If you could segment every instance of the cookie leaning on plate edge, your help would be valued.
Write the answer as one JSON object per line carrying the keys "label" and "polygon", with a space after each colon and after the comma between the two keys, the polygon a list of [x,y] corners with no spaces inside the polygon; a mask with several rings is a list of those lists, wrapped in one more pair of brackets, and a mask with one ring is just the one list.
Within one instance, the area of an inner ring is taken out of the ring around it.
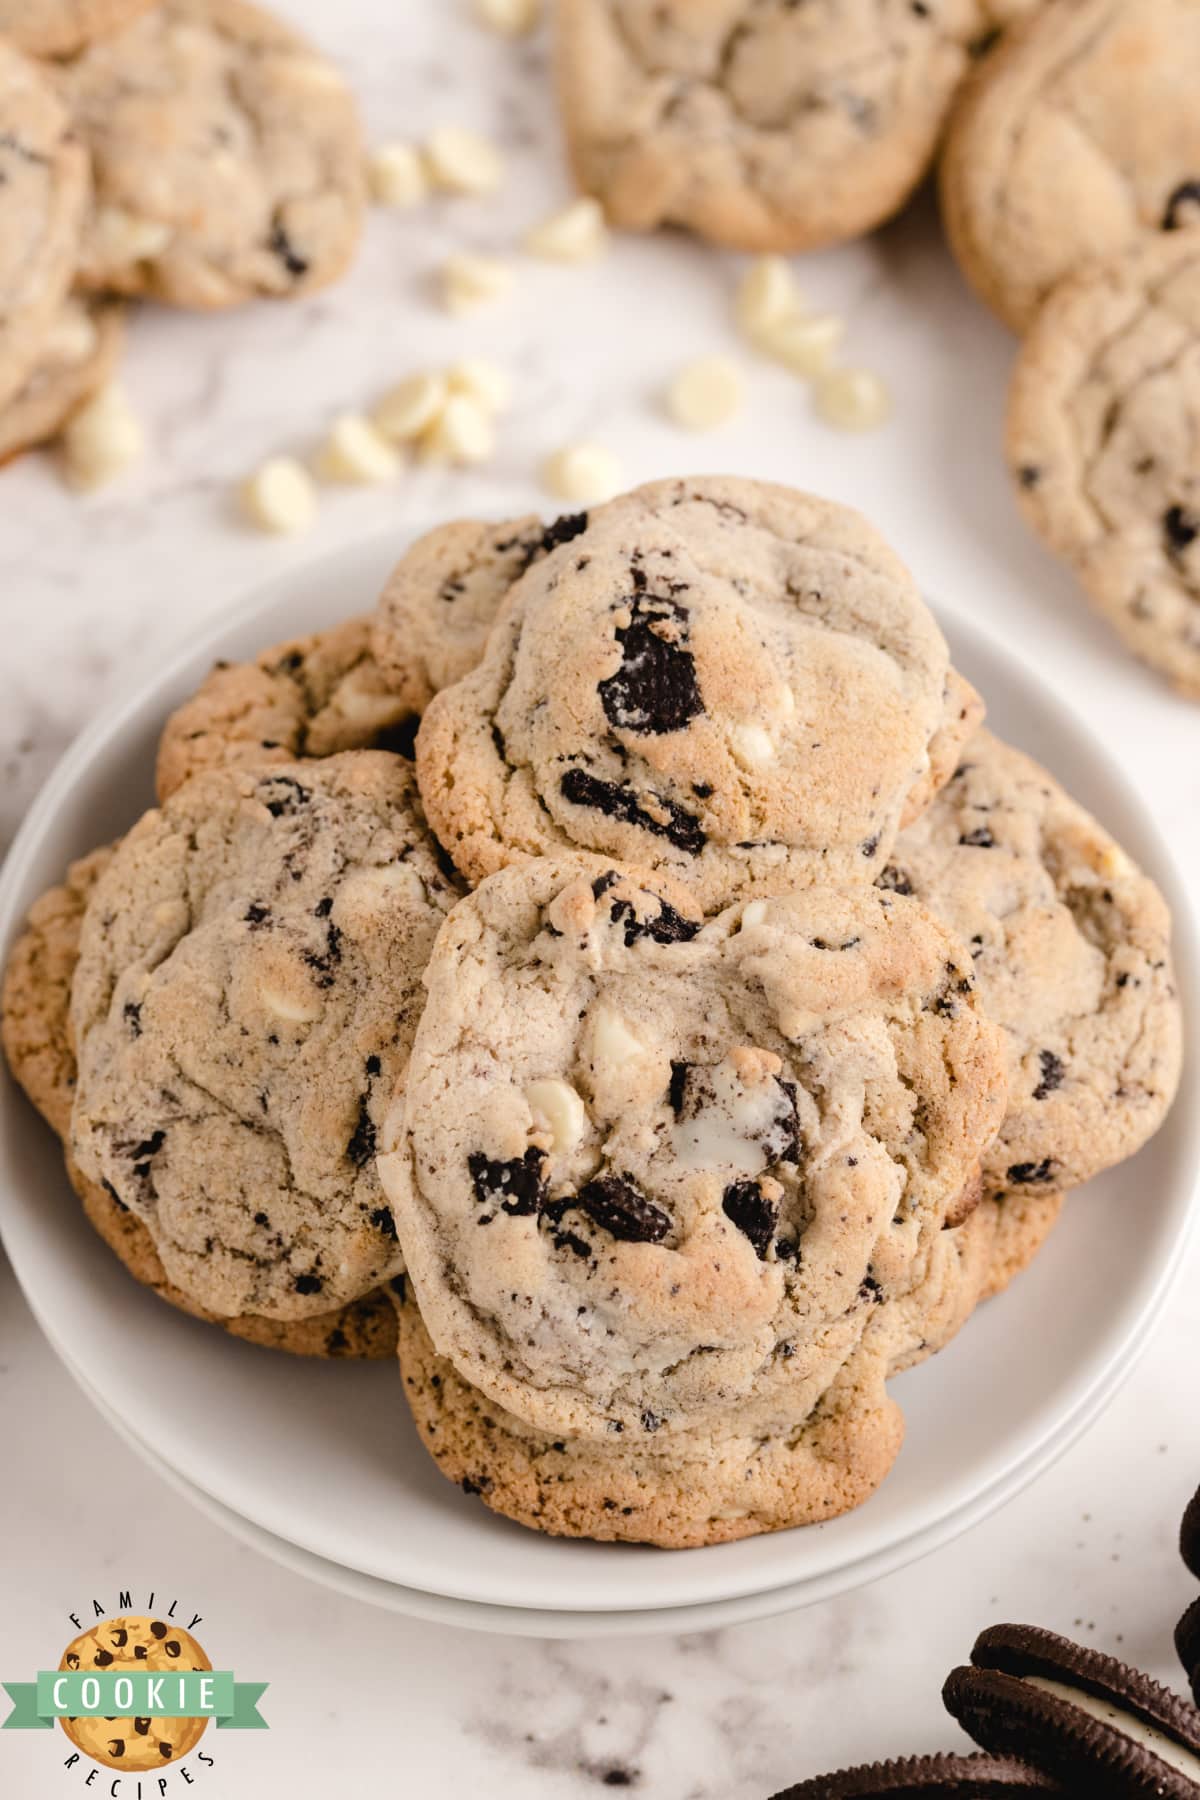
{"label": "cookie leaning on plate edge", "polygon": [[[111,854],[106,848],[73,864],[64,883],[45,892],[31,909],[24,932],[13,947],[5,973],[0,1006],[0,1035],[10,1068],[28,1096],[64,1144],[68,1138],[77,1070],[69,1030],[70,985],[78,955],[79,932],[88,896]],[[252,1343],[301,1355],[383,1359],[395,1352],[394,1314],[382,1290],[319,1318],[283,1322],[251,1314],[227,1319],[207,1310],[169,1281],[147,1227],[98,1183],[86,1178],[66,1151],[66,1170],[90,1223],[134,1278],[177,1309]]]}

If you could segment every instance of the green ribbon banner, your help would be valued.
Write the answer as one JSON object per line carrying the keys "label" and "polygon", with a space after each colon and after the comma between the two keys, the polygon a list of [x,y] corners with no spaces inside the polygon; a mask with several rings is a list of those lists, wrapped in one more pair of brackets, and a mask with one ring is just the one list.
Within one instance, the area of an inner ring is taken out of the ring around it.
{"label": "green ribbon banner", "polygon": [[110,1670],[39,1671],[35,1682],[0,1684],[14,1704],[1,1729],[50,1729],[56,1717],[128,1717],[215,1718],[218,1729],[268,1729],[256,1706],[268,1684],[236,1682],[231,1671]]}

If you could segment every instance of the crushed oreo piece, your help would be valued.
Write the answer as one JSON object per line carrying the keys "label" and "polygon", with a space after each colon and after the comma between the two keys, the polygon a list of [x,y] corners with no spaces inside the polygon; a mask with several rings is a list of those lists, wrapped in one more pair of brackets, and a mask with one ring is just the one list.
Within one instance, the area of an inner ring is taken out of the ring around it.
{"label": "crushed oreo piece", "polygon": [[761,1186],[756,1181],[738,1181],[725,1188],[722,1204],[725,1214],[750,1242],[760,1260],[765,1260],[773,1238],[778,1219],[778,1210],[775,1204],[764,1196]]}
{"label": "crushed oreo piece", "polygon": [[644,809],[633,789],[627,785],[605,781],[576,766],[566,772],[560,781],[560,792],[570,804],[592,809],[666,839],[676,847],[692,855],[700,854],[707,840],[698,819],[673,801],[655,796],[654,804],[666,817],[656,818]]}
{"label": "crushed oreo piece", "polygon": [[468,1158],[468,1166],[477,1200],[483,1205],[497,1203],[505,1213],[515,1216],[525,1216],[538,1213],[545,1198],[546,1189],[544,1177],[546,1158],[541,1150],[531,1145],[521,1158],[507,1161],[489,1159],[483,1152],[472,1152]]}
{"label": "crushed oreo piece", "polygon": [[636,733],[660,735],[679,730],[706,711],[695,677],[694,657],[686,647],[689,611],[673,599],[638,591],[629,601],[630,624],[617,627],[615,635],[622,652],[621,669],[597,685],[605,716],[615,728]]}
{"label": "crushed oreo piece", "polygon": [[605,1176],[588,1183],[578,1194],[577,1203],[597,1225],[618,1240],[632,1242],[658,1242],[670,1232],[672,1224],[670,1216],[658,1203],[644,1195],[629,1177]]}

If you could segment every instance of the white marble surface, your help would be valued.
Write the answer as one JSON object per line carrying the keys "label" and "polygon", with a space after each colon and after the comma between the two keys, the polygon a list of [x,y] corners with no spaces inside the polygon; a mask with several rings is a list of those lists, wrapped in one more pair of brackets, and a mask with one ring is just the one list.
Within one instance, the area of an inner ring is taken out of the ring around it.
{"label": "white marble surface", "polygon": [[[151,429],[152,455],[118,486],[82,502],[63,489],[51,460],[33,457],[0,475],[0,601],[6,638],[0,677],[0,841],[7,841],[46,771],[80,725],[123,685],[131,665],[268,574],[374,529],[472,510],[538,506],[537,465],[547,449],[586,433],[620,451],[630,479],[714,467],[798,481],[860,504],[888,531],[933,595],[975,615],[1042,670],[1117,747],[1193,884],[1200,878],[1200,715],[1129,661],[1019,526],[997,449],[1010,342],[963,293],[926,203],[870,244],[809,260],[800,275],[814,301],[849,313],[853,354],[887,373],[897,397],[894,424],[869,440],[837,438],[812,420],[804,391],[763,364],[747,364],[751,405],[720,436],[690,442],[655,414],[655,394],[681,357],[732,345],[726,319],[735,262],[681,242],[627,243],[594,271],[566,271],[523,262],[514,298],[470,321],[450,321],[432,304],[429,273],[454,245],[501,250],[566,191],[540,45],[508,46],[473,29],[454,0],[284,0],[283,8],[341,58],[363,95],[374,135],[409,137],[448,120],[492,130],[509,151],[510,179],[497,202],[446,201],[406,216],[377,214],[352,279],[306,304],[207,318],[148,313],[133,322],[127,382]],[[43,1342],[6,1268],[0,1275],[0,1579],[9,1645],[57,1645],[80,1598],[149,1579],[210,1619],[222,1659],[270,1680],[268,1735],[215,1738],[218,1763],[198,1793],[313,1800],[333,1792],[562,1797],[625,1784],[667,1800],[750,1800],[822,1766],[960,1742],[938,1705],[940,1680],[989,1619],[1024,1616],[1110,1646],[1171,1678],[1170,1626],[1193,1590],[1173,1552],[1175,1520],[1200,1471],[1193,1373],[1200,1364],[1199,1251],[1147,1356],[1098,1427],[1004,1513],[918,1566],[842,1600],[775,1622],[675,1640],[567,1646],[486,1638],[408,1623],[314,1588],[232,1543],[146,1470],[90,1409]],[[244,529],[230,503],[232,485],[270,450],[308,445],[326,419],[407,370],[478,350],[513,368],[518,394],[495,463],[482,473],[410,472],[392,490],[330,493],[310,538],[284,545]],[[0,1739],[0,1790],[31,1800],[81,1787],[39,1733]]]}

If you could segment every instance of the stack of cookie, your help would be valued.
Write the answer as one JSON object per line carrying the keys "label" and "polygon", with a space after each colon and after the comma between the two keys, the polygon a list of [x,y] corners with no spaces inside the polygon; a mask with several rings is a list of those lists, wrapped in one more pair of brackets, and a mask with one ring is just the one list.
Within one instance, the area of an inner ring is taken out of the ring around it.
{"label": "stack of cookie", "polygon": [[53,436],[108,379],[120,354],[120,296],[204,309],[225,307],[258,295],[291,297],[320,287],[343,273],[359,239],[364,200],[359,128],[354,100],[334,68],[273,16],[238,0],[0,0],[0,460]]}
{"label": "stack of cookie", "polygon": [[135,1275],[185,1310],[262,1344],[334,1357],[391,1354],[398,1336],[406,1392],[422,1437],[444,1471],[501,1512],[546,1531],[674,1545],[716,1542],[832,1516],[870,1495],[897,1455],[903,1426],[887,1377],[936,1350],[1037,1252],[1068,1189],[1136,1150],[1160,1124],[1177,1082],[1181,1040],[1165,906],[1152,884],[1053,778],[981,728],[982,711],[902,563],[862,518],[832,503],[742,479],[656,482],[579,517],[450,524],[415,545],[389,580],[375,614],[214,673],[166,725],[157,765],[160,805],[38,903],[7,969],[3,1037],[13,1071],[61,1136],[84,1211]]}

